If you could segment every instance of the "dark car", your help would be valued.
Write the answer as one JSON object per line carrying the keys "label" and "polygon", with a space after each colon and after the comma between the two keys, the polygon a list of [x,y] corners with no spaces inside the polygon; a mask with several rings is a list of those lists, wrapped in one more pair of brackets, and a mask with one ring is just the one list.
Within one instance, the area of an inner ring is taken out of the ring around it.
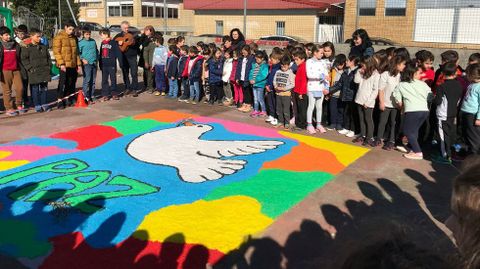
{"label": "dark car", "polygon": [[101,24],[93,22],[79,22],[78,27],[83,30],[85,30],[87,29],[91,31],[98,31],[104,28]]}
{"label": "dark car", "polygon": [[[400,44],[388,39],[382,38],[370,37],[372,38],[370,38],[373,45],[393,46],[401,46],[401,44]],[[351,43],[352,41],[352,39],[349,39],[345,40],[345,43]]]}
{"label": "dark car", "polygon": [[[110,32],[113,33],[120,33],[122,30],[120,25],[111,25],[109,28]],[[137,28],[133,26],[129,26],[129,31],[135,36],[140,34],[140,30]]]}

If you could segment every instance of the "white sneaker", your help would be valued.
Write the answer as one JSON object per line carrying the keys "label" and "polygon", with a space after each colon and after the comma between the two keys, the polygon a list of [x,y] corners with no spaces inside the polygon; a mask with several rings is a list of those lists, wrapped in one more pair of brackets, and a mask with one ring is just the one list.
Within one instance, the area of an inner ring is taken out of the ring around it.
{"label": "white sneaker", "polygon": [[355,135],[354,131],[348,131],[345,135],[347,136],[345,137],[353,138]]}
{"label": "white sneaker", "polygon": [[275,119],[271,116],[268,116],[265,120],[265,122],[270,122]]}
{"label": "white sneaker", "polygon": [[278,120],[274,118],[269,122],[273,125],[278,125]]}
{"label": "white sneaker", "polygon": [[345,135],[350,131],[346,129],[341,129],[343,130],[339,130],[338,133],[344,135]]}

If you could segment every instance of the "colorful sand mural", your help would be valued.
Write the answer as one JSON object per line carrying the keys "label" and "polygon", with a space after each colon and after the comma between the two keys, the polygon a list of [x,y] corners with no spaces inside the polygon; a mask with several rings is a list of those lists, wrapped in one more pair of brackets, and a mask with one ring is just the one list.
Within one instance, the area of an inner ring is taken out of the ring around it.
{"label": "colorful sand mural", "polygon": [[227,253],[241,245],[248,236],[259,234],[280,216],[306,197],[311,192],[323,186],[349,165],[366,153],[367,149],[313,137],[173,111],[163,110],[56,134],[17,141],[0,146],[0,252],[16,258],[30,268],[201,268],[205,263],[214,264]]}

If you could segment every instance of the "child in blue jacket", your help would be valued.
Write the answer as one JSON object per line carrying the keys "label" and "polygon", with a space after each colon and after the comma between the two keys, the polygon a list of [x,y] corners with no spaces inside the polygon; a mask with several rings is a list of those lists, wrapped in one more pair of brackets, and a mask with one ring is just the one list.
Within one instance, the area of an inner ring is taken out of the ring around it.
{"label": "child in blue jacket", "polygon": [[255,62],[252,66],[249,75],[250,84],[251,84],[253,88],[254,100],[254,110],[250,116],[253,117],[266,117],[266,107],[264,97],[264,90],[267,83],[267,80],[269,68],[268,64],[266,62],[266,53],[263,51],[257,51],[255,54]]}
{"label": "child in blue jacket", "polygon": [[166,73],[168,80],[169,89],[168,98],[173,99],[177,98],[178,96],[178,86],[177,77],[178,69],[177,71],[179,58],[178,51],[176,45],[170,45],[169,48],[169,52],[170,56],[168,57],[166,69]]}
{"label": "child in blue jacket", "polygon": [[222,78],[224,61],[222,56],[223,54],[220,48],[217,48],[214,52],[213,57],[210,58],[207,63],[208,67],[209,76],[208,78],[211,91],[209,102],[212,106],[217,100],[218,104],[222,104],[223,92],[223,82]]}
{"label": "child in blue jacket", "polygon": [[250,46],[246,45],[241,49],[241,56],[238,60],[238,62],[235,77],[235,81],[242,87],[242,91],[244,98],[244,102],[238,110],[242,112],[247,113],[251,111],[251,105],[253,104],[252,89],[252,85],[250,85],[249,78],[250,71],[255,60],[255,56],[251,55],[251,51]]}

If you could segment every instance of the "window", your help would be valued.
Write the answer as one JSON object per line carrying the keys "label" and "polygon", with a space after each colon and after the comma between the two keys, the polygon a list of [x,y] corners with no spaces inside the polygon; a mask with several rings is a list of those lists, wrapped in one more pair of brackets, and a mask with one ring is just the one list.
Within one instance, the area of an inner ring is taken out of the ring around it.
{"label": "window", "polygon": [[221,35],[223,35],[224,31],[223,24],[224,26],[223,21],[216,21],[216,34]]}
{"label": "window", "polygon": [[277,21],[276,24],[276,35],[283,35],[281,36],[285,35],[285,21]]}
{"label": "window", "polygon": [[120,16],[120,6],[109,6],[108,8],[110,18],[111,17],[116,17]]}
{"label": "window", "polygon": [[147,6],[143,5],[142,8],[142,17],[148,17],[153,18],[154,16],[154,7],[152,6]]}
{"label": "window", "polygon": [[358,3],[358,10],[359,16],[375,16],[376,2],[376,0],[358,0],[357,5]]}
{"label": "window", "polygon": [[[113,5],[108,7],[109,15],[111,17],[117,17],[121,16],[128,17],[133,17],[133,4],[119,4],[121,5],[116,4],[118,5]],[[143,14],[143,9],[142,12]]]}
{"label": "window", "polygon": [[133,4],[122,4],[121,7],[121,16],[128,17],[133,17]]}
{"label": "window", "polygon": [[385,5],[385,16],[405,16],[406,14],[406,0],[386,0]]}
{"label": "window", "polygon": [[168,8],[168,18],[178,18],[178,8]]}

